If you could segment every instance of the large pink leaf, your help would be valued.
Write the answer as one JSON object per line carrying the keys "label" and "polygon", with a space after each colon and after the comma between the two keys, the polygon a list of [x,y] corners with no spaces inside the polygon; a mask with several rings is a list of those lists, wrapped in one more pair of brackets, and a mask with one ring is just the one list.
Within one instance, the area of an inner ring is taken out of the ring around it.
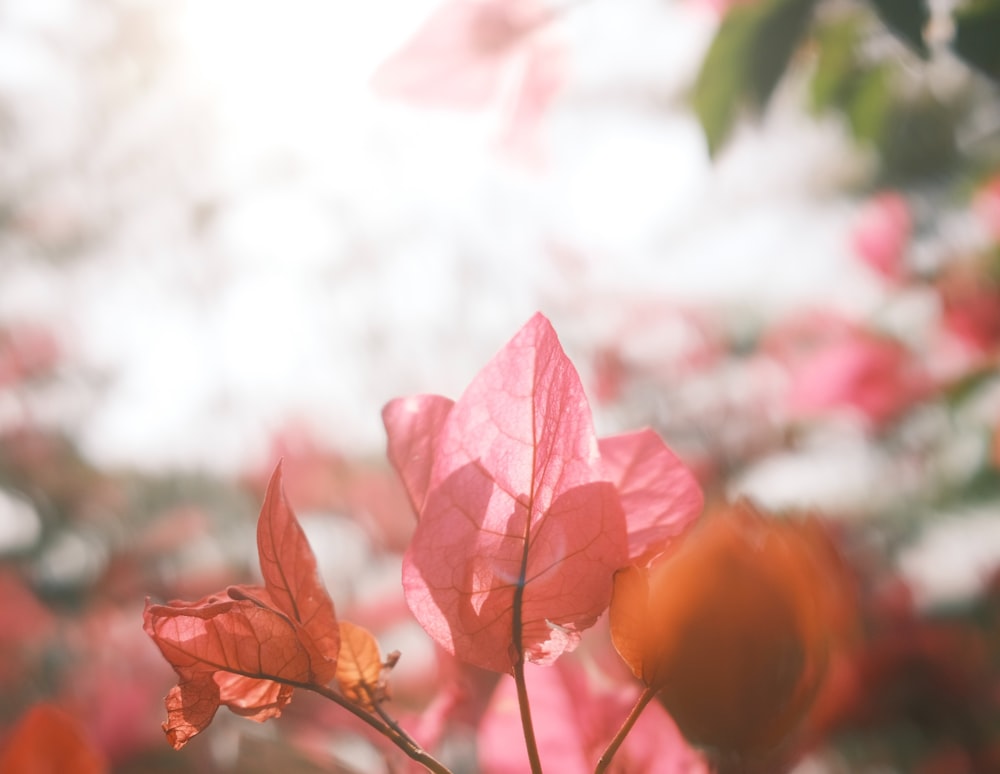
{"label": "large pink leaf", "polygon": [[612,573],[626,561],[626,543],[623,514],[615,487],[604,479],[590,412],[580,380],[547,319],[536,314],[478,375],[446,417],[436,445],[427,496],[414,538],[404,558],[403,581],[408,604],[420,623],[444,648],[463,660],[494,671],[510,672],[520,646],[529,662],[548,663],[575,646],[580,634],[608,607]]}
{"label": "large pink leaf", "polygon": [[626,517],[629,559],[634,561],[651,549],[655,549],[684,531],[699,515],[704,504],[702,490],[691,472],[653,430],[648,429],[600,439],[599,446],[606,475],[617,487]]}
{"label": "large pink leaf", "polygon": [[436,395],[419,395],[391,400],[383,409],[382,415],[388,438],[388,458],[401,477],[411,504],[418,517],[426,498],[433,460],[433,453],[441,428],[454,403],[451,399]]}
{"label": "large pink leaf", "polygon": [[257,528],[257,540],[260,565],[266,588],[274,605],[307,631],[323,657],[330,661],[330,675],[324,682],[330,680],[336,672],[336,661],[340,640],[340,631],[333,604],[320,579],[314,554],[284,494],[280,461],[268,485]]}

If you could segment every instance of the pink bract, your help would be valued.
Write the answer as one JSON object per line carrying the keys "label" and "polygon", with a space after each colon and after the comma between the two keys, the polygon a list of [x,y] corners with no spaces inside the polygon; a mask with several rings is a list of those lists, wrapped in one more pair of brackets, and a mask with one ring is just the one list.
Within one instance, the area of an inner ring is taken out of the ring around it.
{"label": "pink bract", "polygon": [[[580,378],[562,349],[548,319],[536,314],[474,379],[462,397],[451,406],[445,397],[423,396],[390,402],[384,412],[391,458],[407,488],[420,520],[404,560],[403,583],[407,602],[420,624],[441,646],[461,660],[498,672],[510,672],[521,649],[526,660],[545,665],[575,646],[582,633],[609,605],[612,574],[652,540],[675,534],[700,511],[701,495],[693,476],[651,431],[605,440],[610,458],[603,460]],[[664,486],[643,487],[655,478]]]}

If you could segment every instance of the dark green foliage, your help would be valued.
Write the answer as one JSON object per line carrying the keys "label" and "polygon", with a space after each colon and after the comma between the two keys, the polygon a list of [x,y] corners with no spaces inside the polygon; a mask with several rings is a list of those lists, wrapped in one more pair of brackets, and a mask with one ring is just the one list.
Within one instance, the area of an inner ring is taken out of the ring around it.
{"label": "dark green foliage", "polygon": [[815,0],[762,0],[756,3],[734,7],[726,16],[704,60],[695,85],[692,101],[706,136],[711,154],[715,154],[723,144],[743,107],[761,110],[765,107],[807,28]]}
{"label": "dark green foliage", "polygon": [[924,58],[929,57],[929,50],[923,36],[923,31],[930,17],[929,11],[926,0],[871,0],[879,16],[888,27],[917,53]]}
{"label": "dark green foliage", "polygon": [[954,12],[955,32],[952,46],[957,55],[970,65],[995,81],[1000,81],[1000,0],[974,0],[965,4]]}

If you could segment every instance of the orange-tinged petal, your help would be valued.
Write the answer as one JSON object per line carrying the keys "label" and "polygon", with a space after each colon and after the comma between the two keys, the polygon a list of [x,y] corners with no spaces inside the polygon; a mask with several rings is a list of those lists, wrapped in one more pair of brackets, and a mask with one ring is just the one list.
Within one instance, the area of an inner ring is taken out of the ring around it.
{"label": "orange-tinged petal", "polygon": [[647,569],[631,567],[617,573],[611,611],[612,635],[617,649],[638,677],[660,692],[661,699],[689,740],[727,752],[748,753],[773,748],[796,728],[820,686],[832,642],[827,616],[843,616],[844,609],[835,610],[836,595],[830,588],[842,585],[844,576],[835,550],[814,522],[780,522],[763,516],[744,502],[712,515]]}
{"label": "orange-tinged petal", "polygon": [[342,692],[348,699],[369,708],[379,699],[381,675],[383,667],[377,641],[367,629],[347,621],[340,621],[341,650],[337,666],[337,680]]}

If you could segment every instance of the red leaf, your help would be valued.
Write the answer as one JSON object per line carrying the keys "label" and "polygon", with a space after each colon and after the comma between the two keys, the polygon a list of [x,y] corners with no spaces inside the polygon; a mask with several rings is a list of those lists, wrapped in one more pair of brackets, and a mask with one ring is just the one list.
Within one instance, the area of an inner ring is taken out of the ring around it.
{"label": "red leaf", "polygon": [[339,648],[340,636],[333,603],[322,584],[311,548],[285,497],[281,481],[281,466],[280,461],[269,483],[258,522],[257,539],[260,565],[266,588],[276,607],[307,630],[323,656],[330,661],[332,673],[323,683],[332,678]]}
{"label": "red leaf", "polygon": [[599,445],[607,476],[617,487],[626,516],[629,558],[634,561],[653,547],[663,545],[668,539],[677,537],[697,518],[703,507],[703,494],[693,474],[651,428],[601,439]]}
{"label": "red leaf", "polygon": [[224,595],[213,595],[192,603],[174,601],[166,605],[145,604],[144,629],[179,675],[179,683],[165,699],[169,717],[163,726],[171,744],[178,749],[210,723],[221,704],[237,713],[258,721],[277,716],[290,699],[293,685],[325,685],[335,678],[340,637],[332,603],[319,581],[314,555],[282,493],[280,464],[272,475],[258,525],[258,545],[265,587],[233,586]]}
{"label": "red leaf", "polygon": [[612,573],[625,562],[626,548],[624,520],[616,489],[603,478],[590,412],[578,375],[566,356],[548,320],[537,314],[481,371],[445,419],[436,444],[426,499],[414,538],[404,558],[403,581],[408,604],[419,622],[444,648],[466,662],[497,671],[509,671],[517,659],[517,645],[529,661],[546,664],[574,647],[581,631],[592,625],[609,603]]}
{"label": "red leaf", "polygon": [[[169,606],[147,604],[144,614],[144,628],[180,676],[179,685],[172,689],[166,700],[168,716],[164,729],[171,744],[178,749],[210,723],[219,705],[226,705],[238,713],[259,721],[278,715],[291,696],[291,688],[272,682],[267,678],[277,678],[303,684],[327,682],[332,676],[316,672],[310,652],[316,647],[302,644],[308,637],[299,626],[274,609],[262,606],[235,588],[230,591],[240,598],[228,599],[214,596],[195,603],[172,602]],[[320,670],[328,668],[321,660]]]}
{"label": "red leaf", "polygon": [[400,475],[414,512],[419,515],[426,498],[433,460],[433,450],[444,422],[454,403],[451,399],[435,395],[419,395],[392,400],[383,408],[382,415],[388,438],[388,458]]}
{"label": "red leaf", "polygon": [[43,703],[34,706],[26,712],[12,732],[0,755],[0,771],[10,774],[102,774],[110,769],[101,754],[88,739],[83,728],[77,719],[57,707]]}

